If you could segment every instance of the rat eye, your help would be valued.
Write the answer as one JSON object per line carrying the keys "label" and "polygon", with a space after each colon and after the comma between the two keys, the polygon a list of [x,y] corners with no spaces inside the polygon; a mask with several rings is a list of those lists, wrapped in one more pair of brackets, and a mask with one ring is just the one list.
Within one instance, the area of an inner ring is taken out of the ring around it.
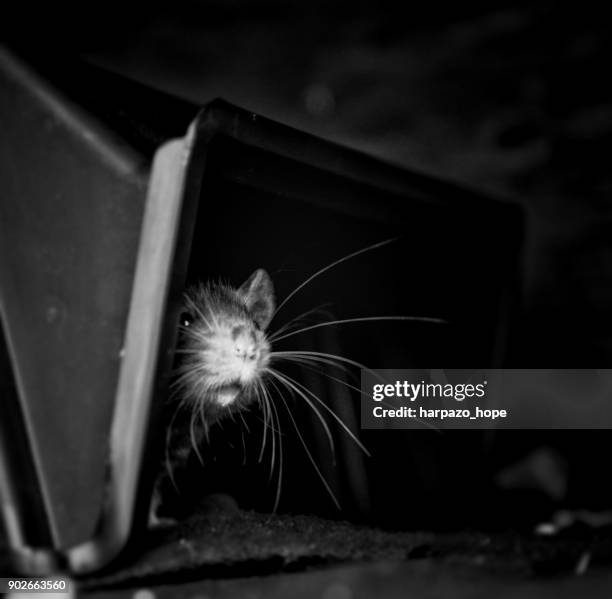
{"label": "rat eye", "polygon": [[187,327],[191,325],[194,319],[193,315],[190,313],[185,311],[181,313],[179,320],[180,324]]}

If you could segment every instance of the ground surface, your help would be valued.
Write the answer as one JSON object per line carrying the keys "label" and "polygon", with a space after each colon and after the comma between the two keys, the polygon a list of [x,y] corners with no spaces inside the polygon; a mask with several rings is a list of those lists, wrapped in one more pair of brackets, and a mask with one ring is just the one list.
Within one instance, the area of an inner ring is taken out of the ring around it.
{"label": "ground surface", "polygon": [[[612,564],[612,542],[608,531],[595,532],[586,528],[573,530],[556,537],[522,536],[515,534],[455,533],[449,534],[390,532],[307,516],[277,516],[232,510],[196,516],[175,528],[152,533],[141,543],[146,548],[136,559],[105,575],[82,581],[85,597],[130,597],[138,589],[148,589],[160,597],[184,596],[189,597],[283,597],[292,587],[296,597],[323,597],[330,599],[373,596],[373,589],[379,589],[380,596],[396,597],[411,588],[418,595],[426,588],[432,597],[482,596],[505,589],[501,596],[552,596],[562,590],[560,597],[570,597],[579,588],[588,590],[587,597],[608,596],[595,594],[600,589],[612,589],[612,571],[605,566]],[[459,584],[464,594],[456,593]]]}
{"label": "ground surface", "polygon": [[612,574],[608,572],[593,572],[584,577],[549,580],[520,579],[482,574],[478,569],[437,564],[431,558],[407,563],[385,562],[320,569],[299,574],[284,574],[272,577],[213,581],[187,582],[181,585],[165,585],[154,588],[142,586],[135,590],[118,590],[86,594],[93,599],[117,599],[123,597],[137,599],[163,599],[177,597],[188,599],[256,599],[260,598],[277,599],[288,597],[295,599],[365,599],[375,597],[390,599],[410,597],[427,597],[433,599],[489,599],[493,597],[500,599],[571,599],[582,596],[591,599],[609,599],[612,583]]}

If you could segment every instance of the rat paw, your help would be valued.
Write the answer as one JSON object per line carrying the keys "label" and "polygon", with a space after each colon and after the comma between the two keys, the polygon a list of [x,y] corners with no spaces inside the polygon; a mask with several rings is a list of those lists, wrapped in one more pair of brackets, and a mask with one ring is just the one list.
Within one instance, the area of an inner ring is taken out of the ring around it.
{"label": "rat paw", "polygon": [[162,502],[161,494],[158,487],[156,487],[153,493],[149,510],[147,527],[152,530],[167,529],[176,526],[178,522],[176,519],[169,517],[159,515]]}
{"label": "rat paw", "polygon": [[178,521],[172,518],[168,517],[161,517],[151,511],[149,514],[147,526],[149,530],[159,530],[168,529],[174,527],[178,524]]}

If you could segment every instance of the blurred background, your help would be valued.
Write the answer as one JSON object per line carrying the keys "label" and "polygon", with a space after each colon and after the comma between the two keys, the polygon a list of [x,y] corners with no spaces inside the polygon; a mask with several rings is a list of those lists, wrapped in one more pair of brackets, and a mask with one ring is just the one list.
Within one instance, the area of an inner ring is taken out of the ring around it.
{"label": "blurred background", "polygon": [[[122,3],[113,0],[67,9],[56,3],[35,12],[28,6],[1,23],[2,35],[10,44],[32,51],[68,51],[96,64],[201,104],[218,96],[273,119],[401,165],[520,202],[527,214],[521,314],[514,331],[509,356],[512,366],[605,368],[612,356],[612,220],[611,187],[612,93],[607,84],[612,42],[609,21],[603,10],[592,6],[562,8],[554,2],[395,3],[390,1],[254,0],[147,2]],[[540,434],[520,432],[499,434],[490,451],[499,451],[497,466],[516,464],[526,455],[523,471],[506,474],[506,484],[535,477],[534,487],[548,499],[579,507],[610,508],[612,497],[605,456],[609,454],[609,431]],[[421,501],[426,506],[434,495],[441,503],[464,479],[445,479],[441,472],[421,475],[432,489]],[[433,451],[426,444],[413,448],[411,460],[425,472]]]}

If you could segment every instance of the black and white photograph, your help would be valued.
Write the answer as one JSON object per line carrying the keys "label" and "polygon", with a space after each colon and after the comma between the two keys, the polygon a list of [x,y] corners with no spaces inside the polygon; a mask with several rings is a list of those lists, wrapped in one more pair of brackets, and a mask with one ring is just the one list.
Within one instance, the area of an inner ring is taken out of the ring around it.
{"label": "black and white photograph", "polygon": [[534,2],[405,3],[388,0],[176,0],[172,3],[108,0],[77,5],[14,3],[0,19],[0,595],[15,599],[365,599],[434,598],[607,599],[612,596],[612,88],[612,26],[604,6]]}

